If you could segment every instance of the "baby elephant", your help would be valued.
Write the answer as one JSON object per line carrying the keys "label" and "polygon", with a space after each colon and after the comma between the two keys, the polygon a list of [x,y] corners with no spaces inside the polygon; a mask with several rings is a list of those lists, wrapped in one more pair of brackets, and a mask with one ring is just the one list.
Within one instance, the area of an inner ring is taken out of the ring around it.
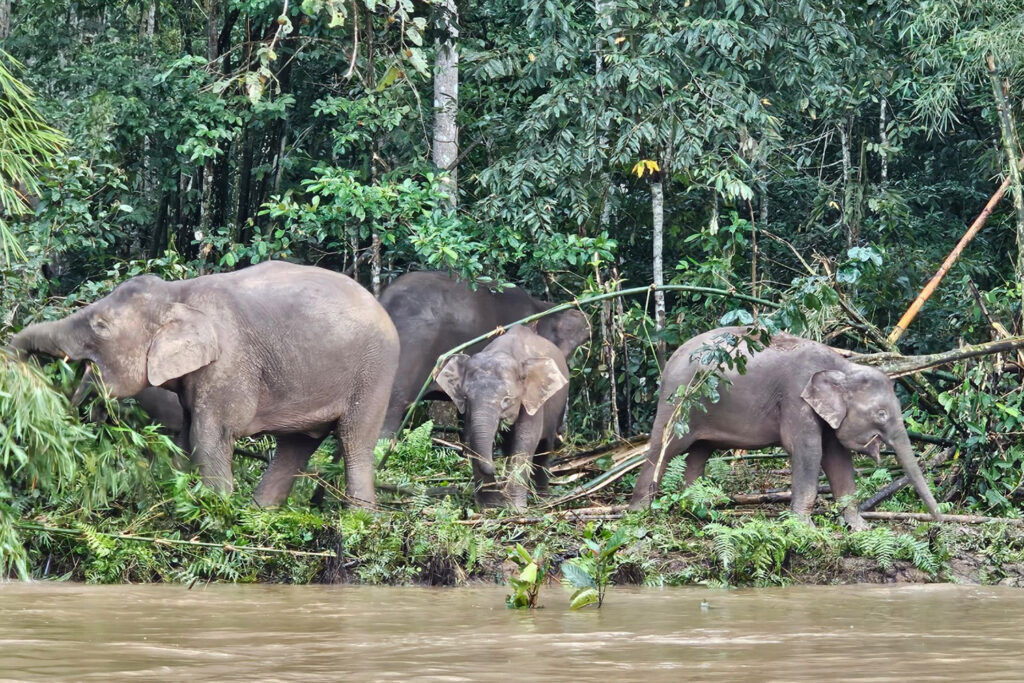
{"label": "baby elephant", "polygon": [[[526,326],[514,326],[473,356],[458,354],[448,360],[437,376],[437,383],[451,397],[460,413],[465,413],[466,437],[473,468],[477,505],[492,506],[508,503],[519,509],[525,508],[531,472],[537,493],[546,493],[548,485],[547,462],[548,454],[556,445],[556,438],[568,394],[568,369],[564,355],[555,345]],[[505,454],[513,458],[505,494],[497,487],[494,475],[493,446],[500,422],[511,424],[511,431],[504,435],[503,448]]]}
{"label": "baby elephant", "polygon": [[[690,339],[672,355],[664,370],[657,414],[652,428],[650,452],[637,481],[630,508],[647,507],[670,460],[680,453],[687,453],[686,483],[703,475],[706,463],[713,450],[734,448],[755,449],[781,445],[792,457],[792,511],[808,519],[816,498],[819,470],[824,469],[836,501],[847,500],[843,515],[850,527],[857,530],[868,528],[852,498],[855,492],[854,471],[850,450],[878,458],[883,444],[893,449],[902,468],[936,520],[941,519],[938,507],[916,462],[901,416],[901,409],[890,379],[880,370],[854,364],[825,345],[783,333],[772,335],[770,344],[760,350],[750,350],[746,339],[756,339],[757,333],[745,327],[718,328]],[[722,366],[718,371],[730,384],[720,386],[720,400],[689,411],[687,432],[679,437],[669,423],[678,404],[677,389],[697,383],[714,365],[708,365],[716,346],[734,358],[746,356],[746,374]]]}

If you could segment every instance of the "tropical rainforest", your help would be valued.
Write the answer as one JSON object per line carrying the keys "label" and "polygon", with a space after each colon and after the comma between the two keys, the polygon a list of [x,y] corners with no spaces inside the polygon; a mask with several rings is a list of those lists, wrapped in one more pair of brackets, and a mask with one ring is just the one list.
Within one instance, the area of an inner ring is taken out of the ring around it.
{"label": "tropical rainforest", "polygon": [[[1004,352],[958,359],[897,380],[906,423],[944,510],[1008,520],[966,539],[927,523],[849,534],[825,513],[816,531],[770,515],[736,518],[718,504],[730,494],[765,489],[789,461],[777,453],[716,459],[702,485],[683,490],[671,469],[654,510],[604,522],[629,530],[621,560],[640,581],[781,582],[791,577],[793,556],[869,555],[885,566],[900,558],[935,576],[964,543],[987,556],[989,579],[1024,559],[1022,540],[1010,532],[1024,500],[1024,356],[1012,346],[1024,330],[1024,192],[1020,175],[1024,82],[1024,3],[1019,0],[778,0],[118,0],[0,0],[0,345],[29,323],[62,317],[141,272],[177,280],[281,258],[345,272],[376,294],[409,270],[446,270],[488,287],[514,283],[545,300],[575,303],[592,321],[591,341],[574,356],[565,450],[571,454],[628,443],[651,428],[663,359],[685,339],[720,324],[761,324],[859,353],[920,356],[1001,340]],[[59,360],[42,365],[0,354],[0,573],[97,581],[330,580],[455,582],[492,571],[507,545],[545,542],[559,554],[577,552],[583,532],[561,518],[471,511],[471,495],[430,496],[430,488],[466,486],[470,474],[451,433],[411,424],[376,477],[386,493],[379,514],[308,503],[315,484],[340,480],[329,453],[321,453],[286,507],[261,511],[248,503],[272,444],[266,439],[238,443],[239,492],[228,498],[204,489],[161,431],[132,410],[68,405],[82,367]],[[981,225],[913,320],[897,322],[978,217]],[[893,462],[858,461],[858,493],[868,496],[899,477]],[[601,489],[593,503],[622,503],[631,492],[632,472]],[[609,455],[591,458],[572,487],[620,464]],[[885,501],[883,511],[918,510],[912,490]]]}

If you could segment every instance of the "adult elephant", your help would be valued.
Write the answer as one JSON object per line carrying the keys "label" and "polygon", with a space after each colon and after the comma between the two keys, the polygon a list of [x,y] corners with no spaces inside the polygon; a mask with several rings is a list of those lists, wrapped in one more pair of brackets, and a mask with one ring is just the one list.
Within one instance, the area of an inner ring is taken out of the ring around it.
{"label": "adult elephant", "polygon": [[[707,460],[715,449],[783,447],[792,459],[792,511],[808,519],[816,498],[819,472],[823,468],[836,501],[846,501],[842,516],[853,530],[868,528],[855,503],[854,469],[850,450],[879,458],[882,444],[892,448],[905,473],[936,520],[942,519],[938,507],[917,464],[902,418],[900,404],[890,379],[881,370],[854,364],[823,344],[783,333],[774,334],[763,349],[758,332],[745,327],[724,327],[691,338],[672,355],[664,369],[658,409],[652,428],[650,450],[636,484],[630,507],[636,510],[648,506],[669,461],[680,453],[687,453],[686,484],[703,475]],[[693,387],[711,372],[722,376],[719,400],[688,408],[686,433],[678,435],[673,428],[679,387]],[[713,362],[726,353],[745,366],[745,374]]]}
{"label": "adult elephant", "polygon": [[[536,299],[517,286],[495,292],[482,285],[473,290],[467,283],[442,272],[423,271],[404,274],[388,286],[379,300],[393,320],[401,341],[401,354],[397,373],[384,424],[384,434],[391,435],[397,431],[407,410],[429,377],[439,356],[450,349],[493,330],[498,327],[549,309],[555,304]],[[590,337],[589,321],[580,311],[571,309],[539,319],[536,332],[557,346],[566,359]],[[424,398],[446,400],[448,396],[433,382]],[[484,341],[465,350],[470,356],[480,350],[488,343]]]}
{"label": "adult elephant", "polygon": [[399,356],[397,334],[386,312],[365,289],[344,275],[324,269],[281,262],[269,262],[233,272],[168,283],[152,275],[137,276],[121,284],[111,294],[60,321],[35,324],[16,334],[11,343],[18,350],[91,361],[96,365],[110,396],[134,396],[148,387],[162,387],[176,392],[182,406],[193,457],[207,485],[223,492],[233,490],[231,459],[235,438],[264,433],[277,436],[277,452],[253,497],[259,506],[283,503],[310,455],[332,430],[338,436],[338,450],[346,463],[347,497],[358,506],[374,505],[373,450],[381,426]]}

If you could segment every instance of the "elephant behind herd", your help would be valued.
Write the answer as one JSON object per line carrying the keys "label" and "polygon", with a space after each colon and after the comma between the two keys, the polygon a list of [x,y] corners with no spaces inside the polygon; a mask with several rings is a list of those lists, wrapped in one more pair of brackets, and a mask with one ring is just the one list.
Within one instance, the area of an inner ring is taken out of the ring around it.
{"label": "elephant behind herd", "polygon": [[[514,321],[551,309],[554,304],[535,299],[517,286],[499,291],[472,287],[441,272],[415,272],[398,277],[377,301],[350,277],[316,267],[274,261],[233,272],[168,283],[148,274],[123,282],[108,296],[59,321],[33,324],[15,335],[10,344],[15,351],[91,361],[76,400],[94,381],[93,366],[111,397],[136,396],[163,424],[179,427],[176,439],[192,456],[206,484],[223,492],[232,490],[231,458],[236,438],[267,433],[277,438],[277,450],[253,497],[257,505],[280,505],[321,441],[333,432],[346,467],[346,497],[355,505],[374,506],[373,447],[379,435],[392,435],[425,383],[428,398],[451,398],[466,416],[468,455],[472,460],[478,504],[524,506],[530,478],[538,494],[547,491],[546,454],[556,447],[568,394],[567,358],[590,337],[587,317],[575,309],[552,314],[529,326],[521,326],[450,359],[432,382],[432,372],[440,354]],[[941,515],[913,455],[891,382],[882,372],[852,364],[827,346],[784,334],[775,334],[763,348],[748,328],[722,328],[696,336],[678,349],[665,367],[650,449],[634,491],[631,508],[647,507],[671,458],[687,453],[687,483],[701,475],[713,449],[783,447],[792,457],[794,513],[807,517],[815,500],[819,470],[824,469],[848,525],[864,528],[855,503],[851,450],[879,457],[880,444],[889,446],[934,517]],[[686,434],[675,435],[676,394],[712,370],[724,378],[719,401],[688,409]],[[514,463],[504,489],[495,482],[492,452],[499,422],[513,425],[501,444]],[[717,347],[745,360],[746,373],[710,365],[708,350]]]}

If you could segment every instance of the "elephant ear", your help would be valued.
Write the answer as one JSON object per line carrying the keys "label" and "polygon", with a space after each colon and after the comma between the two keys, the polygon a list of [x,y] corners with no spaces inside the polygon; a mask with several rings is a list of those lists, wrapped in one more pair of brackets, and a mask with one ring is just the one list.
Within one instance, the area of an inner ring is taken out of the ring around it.
{"label": "elephant ear", "polygon": [[147,373],[150,384],[160,386],[168,381],[188,374],[217,360],[220,350],[216,331],[209,317],[200,311],[180,303],[171,304],[170,309],[149,347],[147,362]]}
{"label": "elephant ear", "polygon": [[567,384],[568,380],[562,373],[560,369],[553,359],[549,357],[535,357],[522,360],[522,366],[524,381],[524,393],[522,399],[522,405],[528,415],[534,415],[548,399]]}
{"label": "elephant ear", "polygon": [[465,354],[456,354],[447,360],[435,380],[444,392],[452,399],[460,413],[464,413],[466,406],[466,395],[462,388],[466,362],[470,357]]}
{"label": "elephant ear", "polygon": [[811,378],[800,395],[826,423],[834,429],[838,429],[847,415],[847,398],[846,377],[843,372],[834,370],[816,372]]}

